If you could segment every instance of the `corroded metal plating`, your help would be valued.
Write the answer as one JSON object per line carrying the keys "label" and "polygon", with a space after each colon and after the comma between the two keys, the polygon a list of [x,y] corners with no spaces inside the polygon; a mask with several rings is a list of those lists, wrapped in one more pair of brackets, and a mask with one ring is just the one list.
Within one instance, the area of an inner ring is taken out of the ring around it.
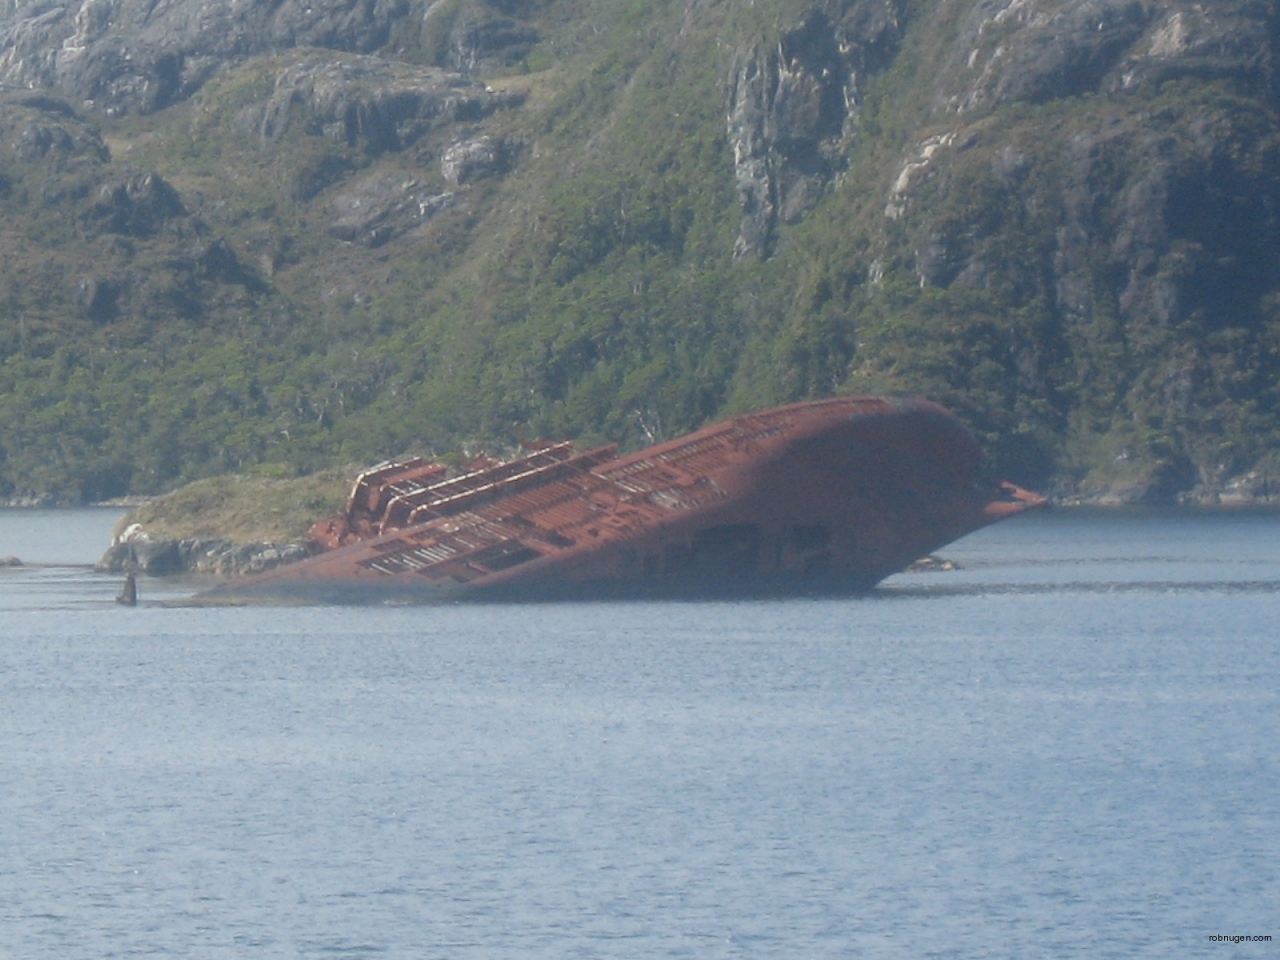
{"label": "corroded metal plating", "polygon": [[455,477],[443,465],[422,460],[379,465],[357,477],[344,515],[317,523],[312,538],[324,552],[301,563],[224,585],[212,593],[227,599],[343,602],[443,600],[464,596],[521,597],[712,594],[865,589],[930,551],[991,522],[1043,503],[1043,497],[986,478],[980,450],[971,435],[943,408],[922,399],[839,397],[746,414],[621,458],[612,446],[581,452],[568,442],[545,443],[510,461],[483,461]]}

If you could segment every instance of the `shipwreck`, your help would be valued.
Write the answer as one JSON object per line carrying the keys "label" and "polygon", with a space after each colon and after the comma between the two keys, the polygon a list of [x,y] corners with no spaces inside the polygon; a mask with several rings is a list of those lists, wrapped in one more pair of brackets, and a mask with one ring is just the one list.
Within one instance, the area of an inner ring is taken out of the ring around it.
{"label": "shipwreck", "polygon": [[528,599],[761,595],[806,592],[858,592],[967,533],[1045,502],[1041,496],[987,476],[981,450],[972,435],[945,408],[924,399],[847,396],[789,405],[737,417],[622,457],[612,445],[582,451],[571,442],[540,442],[507,461],[483,460],[459,475],[439,462],[421,459],[378,465],[357,477],[343,514],[317,523],[311,532],[317,554],[297,563],[222,584],[203,595],[209,601],[334,603],[433,602],[465,598]]}

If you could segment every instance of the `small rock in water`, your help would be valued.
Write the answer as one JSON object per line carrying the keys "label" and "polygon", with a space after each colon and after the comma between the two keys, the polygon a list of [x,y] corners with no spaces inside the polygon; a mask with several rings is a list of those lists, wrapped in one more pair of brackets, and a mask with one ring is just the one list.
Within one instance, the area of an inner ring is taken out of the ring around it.
{"label": "small rock in water", "polygon": [[914,562],[907,568],[908,572],[950,572],[959,569],[958,565],[953,561],[932,555],[921,558]]}
{"label": "small rock in water", "polygon": [[5,556],[0,558],[0,568],[14,568],[23,566],[23,562],[15,556]]}

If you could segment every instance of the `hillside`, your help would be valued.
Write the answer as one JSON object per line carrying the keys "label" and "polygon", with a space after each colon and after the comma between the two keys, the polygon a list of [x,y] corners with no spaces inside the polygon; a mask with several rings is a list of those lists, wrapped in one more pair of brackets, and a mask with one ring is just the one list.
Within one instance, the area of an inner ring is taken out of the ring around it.
{"label": "hillside", "polygon": [[1276,4],[1255,0],[765,0],[747,6],[720,0],[248,0],[0,0],[0,497],[74,501],[162,491],[192,479],[264,466],[287,475],[414,452],[511,447],[524,434],[645,444],[734,411],[838,391],[921,392],[951,407],[976,431],[1002,475],[1065,495],[1132,501],[1280,496],[1280,173]]}

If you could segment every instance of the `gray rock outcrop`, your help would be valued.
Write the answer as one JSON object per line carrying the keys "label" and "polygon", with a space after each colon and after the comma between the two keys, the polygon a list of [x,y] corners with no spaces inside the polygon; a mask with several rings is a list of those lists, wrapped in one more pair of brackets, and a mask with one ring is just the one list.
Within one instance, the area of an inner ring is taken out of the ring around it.
{"label": "gray rock outcrop", "polygon": [[1226,78],[1262,89],[1274,89],[1275,81],[1270,20],[1275,14],[1266,5],[1239,0],[1221,0],[1212,4],[1172,0],[1153,4],[1130,0],[990,0],[974,5],[961,30],[939,82],[938,107],[959,114],[980,112],[1013,102],[1037,103],[1090,93],[1116,94],[1151,86],[1179,77]]}
{"label": "gray rock outcrop", "polygon": [[206,575],[225,577],[256,573],[303,559],[311,555],[309,548],[302,544],[242,543],[217,538],[153,539],[136,531],[131,535],[119,540],[110,546],[95,566],[96,571],[106,573],[139,573],[151,576]]}
{"label": "gray rock outcrop", "polygon": [[[1089,94],[1115,96],[1182,77],[1225,78],[1248,89],[1277,93],[1271,14],[1265,4],[1228,0],[1212,5],[1183,0],[1143,3],[1133,0],[984,0],[973,4],[946,59],[936,65],[936,111],[956,116],[959,127],[998,107],[1014,103],[1034,104]],[[771,254],[779,223],[796,223],[814,206],[842,171],[838,158],[843,141],[856,135],[862,92],[868,78],[890,66],[905,28],[903,6],[895,0],[847,0],[817,4],[774,44],[739,50],[730,73],[727,122],[743,219],[735,251],[738,256]],[[955,143],[955,130],[921,143],[917,154],[906,156],[887,208],[899,216],[915,174],[925,175],[939,143]]]}
{"label": "gray rock outcrop", "polygon": [[0,103],[0,142],[18,164],[39,166],[45,174],[66,173],[77,168],[101,166],[109,161],[110,153],[100,134],[73,110],[66,101],[52,97],[20,93]]}
{"label": "gray rock outcrop", "polygon": [[220,70],[253,57],[309,46],[361,55],[394,49],[422,29],[442,30],[447,37],[438,65],[465,73],[493,63],[512,63],[522,58],[539,35],[531,26],[479,2],[444,5],[417,0],[287,0],[267,4],[234,0],[172,0],[158,5],[137,0],[47,0],[26,4],[13,0],[0,6],[0,82],[33,89],[61,88],[80,106],[111,115],[153,112],[190,96]]}
{"label": "gray rock outcrop", "polygon": [[841,169],[838,156],[844,139],[854,133],[866,77],[887,67],[902,32],[901,0],[857,0],[839,5],[832,14],[822,7],[813,9],[773,47],[755,46],[739,52],[731,69],[727,115],[728,135],[732,146],[738,195],[744,213],[734,255],[768,256],[773,250],[778,223],[795,223],[816,205]]}
{"label": "gray rock outcrop", "polygon": [[343,189],[331,201],[333,217],[328,226],[328,233],[337,239],[375,248],[427,221],[437,213],[453,205],[455,194],[433,190],[417,178],[395,171],[376,171]]}
{"label": "gray rock outcrop", "polygon": [[442,175],[446,181],[456,187],[491,176],[498,176],[506,171],[515,152],[513,145],[501,138],[483,135],[477,138],[453,143],[443,153],[440,164]]}
{"label": "gray rock outcrop", "polygon": [[82,218],[83,227],[89,231],[136,237],[152,236],[160,231],[166,222],[187,217],[188,213],[177,191],[156,173],[139,173],[121,180],[105,183],[99,188],[97,196]]}
{"label": "gray rock outcrop", "polygon": [[[1232,499],[1270,489],[1244,459],[1193,433],[1205,409],[1217,409],[1224,429],[1246,438],[1248,413],[1238,406],[1242,376],[1270,352],[1265,320],[1278,278],[1275,251],[1280,248],[1280,188],[1273,173],[1277,124],[1265,105],[1279,103],[1274,5],[1238,0],[1207,4],[1185,0],[979,0],[968,5],[943,56],[915,67],[934,92],[923,134],[905,150],[884,197],[880,250],[867,275],[879,284],[888,262],[906,266],[919,288],[1000,291],[1005,303],[1036,304],[1047,320],[1011,348],[1000,377],[1052,405],[1063,401],[1047,387],[1065,368],[1077,371],[1074,389],[1089,407],[1126,411],[1088,427],[1108,438],[1080,457],[1108,459],[1079,484],[1096,499],[1130,502]],[[774,44],[740,51],[729,76],[728,127],[742,217],[735,254],[770,256],[784,225],[798,222],[846,175],[839,159],[858,134],[865,79],[893,62],[907,11],[883,0],[817,4]],[[1194,84],[1199,95],[1157,98],[1172,80]],[[1114,379],[1094,387],[1090,371],[1102,366]],[[1061,104],[1057,113],[1036,112],[1046,104]]]}
{"label": "gray rock outcrop", "polygon": [[439,126],[480,120],[502,107],[520,102],[518,97],[494,92],[483,84],[443,70],[396,63],[374,57],[347,55],[335,58],[330,52],[308,52],[279,72],[274,91],[264,108],[260,131],[265,144],[279,141],[294,125],[337,143],[356,147],[370,156],[403,150]]}

